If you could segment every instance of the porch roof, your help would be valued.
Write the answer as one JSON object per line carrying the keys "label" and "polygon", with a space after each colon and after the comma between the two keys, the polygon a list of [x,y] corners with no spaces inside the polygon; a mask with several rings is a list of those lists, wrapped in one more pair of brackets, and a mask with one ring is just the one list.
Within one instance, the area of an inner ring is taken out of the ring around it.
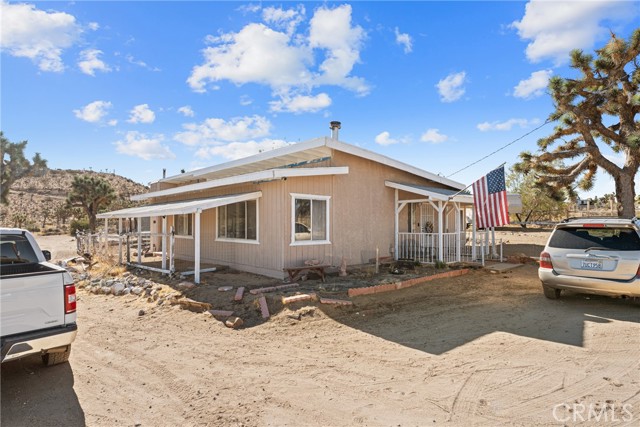
{"label": "porch roof", "polygon": [[385,185],[388,187],[428,197],[428,198],[439,201],[451,201],[463,203],[473,203],[473,197],[468,191],[459,192],[459,190],[422,186],[414,184],[401,183],[390,181],[385,181]]}
{"label": "porch roof", "polygon": [[236,194],[220,196],[209,198],[149,205],[138,207],[124,209],[98,214],[96,218],[134,218],[183,214],[189,214],[230,204],[250,200],[254,200],[259,198],[263,195],[261,191],[256,192]]}

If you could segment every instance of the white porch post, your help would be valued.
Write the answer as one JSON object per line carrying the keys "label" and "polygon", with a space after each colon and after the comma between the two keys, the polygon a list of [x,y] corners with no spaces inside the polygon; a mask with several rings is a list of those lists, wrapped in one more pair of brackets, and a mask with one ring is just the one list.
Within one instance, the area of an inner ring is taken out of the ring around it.
{"label": "white porch post", "polygon": [[395,213],[394,224],[394,259],[397,260],[398,258],[398,244],[399,222],[399,209],[398,211],[399,198],[398,189],[395,189],[394,196],[394,209]]}
{"label": "white porch post", "polygon": [[454,202],[455,215],[456,245],[456,261],[459,262],[461,261],[461,239],[462,237],[460,223],[461,225],[461,221],[460,214],[461,212],[459,204]]}
{"label": "white porch post", "polygon": [[123,225],[122,218],[118,218],[118,242],[119,260],[119,264],[123,264],[122,244],[122,229]]}
{"label": "white porch post", "polygon": [[173,274],[175,270],[175,261],[174,259],[175,243],[174,226],[171,226],[170,231],[170,255],[169,253],[170,261],[170,273]]}
{"label": "white porch post", "polygon": [[167,231],[167,219],[166,215],[162,217],[162,240],[161,244],[162,258],[162,269],[166,271],[167,253],[166,255],[167,243],[166,235]]}
{"label": "white porch post", "polygon": [[137,260],[138,264],[142,264],[142,242],[141,237],[142,227],[142,223],[141,218],[136,218],[137,222],[137,233],[138,237],[137,248]]}
{"label": "white porch post", "polygon": [[475,262],[476,258],[476,219],[475,206],[473,206],[472,209],[472,258]]}
{"label": "white porch post", "polygon": [[443,213],[444,209],[442,201],[438,201],[438,245],[439,261],[444,261],[443,252]]}
{"label": "white porch post", "polygon": [[196,211],[195,216],[194,245],[195,243],[194,258],[195,265],[194,272],[194,278],[195,283],[199,284],[200,282],[200,237],[200,221],[201,211],[200,209]]}
{"label": "white porch post", "polygon": [[105,218],[104,232],[103,235],[104,242],[103,243],[103,250],[106,254],[107,250],[108,242],[108,218]]}

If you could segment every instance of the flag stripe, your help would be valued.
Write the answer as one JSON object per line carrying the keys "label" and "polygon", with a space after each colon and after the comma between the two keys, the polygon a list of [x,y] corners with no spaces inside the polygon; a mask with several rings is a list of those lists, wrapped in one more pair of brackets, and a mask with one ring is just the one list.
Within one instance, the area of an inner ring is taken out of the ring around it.
{"label": "flag stripe", "polygon": [[490,172],[488,175],[484,176],[472,184],[476,217],[476,228],[488,228],[503,225],[509,223],[506,190],[504,186],[504,167],[503,167]]}

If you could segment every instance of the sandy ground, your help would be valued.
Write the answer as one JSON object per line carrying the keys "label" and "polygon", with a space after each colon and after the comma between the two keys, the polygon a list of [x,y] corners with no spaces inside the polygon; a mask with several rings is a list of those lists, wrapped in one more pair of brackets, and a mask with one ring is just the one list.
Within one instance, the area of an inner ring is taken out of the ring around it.
{"label": "sandy ground", "polygon": [[[238,330],[228,329],[210,316],[163,306],[159,308],[133,296],[116,297],[79,292],[78,315],[79,333],[68,364],[43,369],[37,356],[2,365],[1,420],[3,426],[65,425],[70,426],[199,426],[286,426],[545,425],[640,425],[640,309],[627,301],[568,293],[556,302],[544,299],[532,263],[499,275],[479,270],[464,276],[436,281],[397,292],[354,298],[355,307],[333,308],[300,305],[278,313],[268,321]],[[515,231],[505,235],[513,245],[544,244],[546,234]],[[41,247],[47,248],[48,240],[41,238]]]}

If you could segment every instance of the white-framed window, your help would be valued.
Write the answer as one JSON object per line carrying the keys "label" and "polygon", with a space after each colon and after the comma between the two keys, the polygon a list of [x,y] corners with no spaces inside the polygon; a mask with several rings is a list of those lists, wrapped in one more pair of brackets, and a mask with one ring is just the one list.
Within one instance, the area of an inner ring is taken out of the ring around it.
{"label": "white-framed window", "polygon": [[291,194],[292,198],[292,228],[291,245],[329,244],[329,210],[330,196],[295,194]]}
{"label": "white-framed window", "polygon": [[174,216],[174,231],[177,236],[193,236],[193,214],[179,214]]}
{"label": "white-framed window", "polygon": [[249,200],[222,206],[217,208],[217,236],[218,240],[235,240],[256,243],[258,239],[258,207],[257,200]]}

